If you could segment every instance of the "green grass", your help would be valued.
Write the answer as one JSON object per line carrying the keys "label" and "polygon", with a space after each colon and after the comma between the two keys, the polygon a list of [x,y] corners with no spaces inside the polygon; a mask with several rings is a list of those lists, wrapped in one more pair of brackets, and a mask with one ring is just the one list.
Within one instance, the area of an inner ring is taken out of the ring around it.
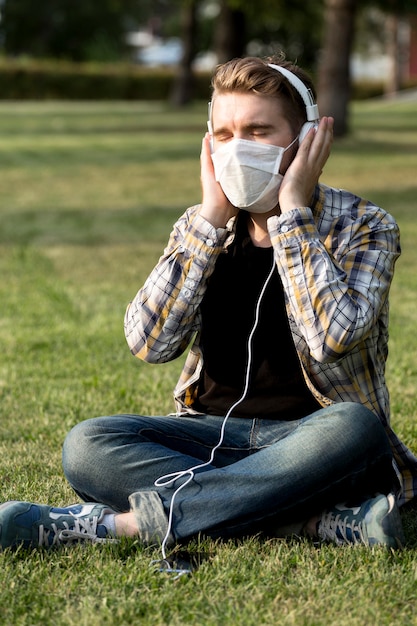
{"label": "green grass", "polygon": [[[79,421],[92,416],[122,412],[163,413],[173,410],[172,392],[182,361],[156,367],[138,362],[130,354],[123,336],[123,312],[161,253],[172,224],[185,207],[200,200],[199,159],[201,136],[205,129],[205,105],[194,106],[184,112],[172,111],[162,103],[0,103],[0,336],[2,355],[0,362],[0,464],[1,500],[20,499],[67,504],[75,499],[61,471],[61,445],[67,431]],[[408,547],[397,554],[384,549],[315,547],[306,541],[262,540],[194,543],[188,548],[200,565],[192,576],[175,581],[148,566],[160,553],[127,540],[117,545],[77,547],[54,552],[3,552],[0,556],[0,625],[93,626],[100,624],[190,625],[366,625],[417,624],[417,525],[414,512],[403,513]],[[351,136],[336,143],[322,181],[350,189],[386,207],[398,220],[402,233],[403,254],[398,263],[391,299],[391,347],[387,375],[392,397],[393,425],[406,442],[417,451],[417,335],[417,137],[416,104],[375,101],[354,105]]]}

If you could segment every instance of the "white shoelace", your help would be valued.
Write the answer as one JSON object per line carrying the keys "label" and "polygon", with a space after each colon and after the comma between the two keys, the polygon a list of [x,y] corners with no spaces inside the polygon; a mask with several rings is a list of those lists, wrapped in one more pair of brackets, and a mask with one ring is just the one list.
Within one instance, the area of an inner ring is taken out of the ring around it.
{"label": "white shoelace", "polygon": [[[42,523],[39,527],[39,539],[38,537],[39,546],[45,546],[49,547],[63,543],[81,540],[87,540],[93,543],[103,543],[115,540],[110,538],[101,538],[97,536],[97,531],[98,517],[94,515],[91,519],[87,518],[74,518],[74,526],[70,527],[67,521],[63,522],[64,528],[59,529],[55,523],[51,523],[50,528],[45,528]],[[52,543],[48,543],[51,532],[53,533]]]}
{"label": "white shoelace", "polygon": [[[357,544],[361,543],[368,545],[367,539],[362,521],[357,523],[355,520],[349,524],[347,516],[343,520],[340,514],[335,516],[331,513],[326,513],[322,515],[318,531],[319,537],[324,540],[329,540],[340,544],[349,543]],[[350,532],[348,536],[348,531]]]}

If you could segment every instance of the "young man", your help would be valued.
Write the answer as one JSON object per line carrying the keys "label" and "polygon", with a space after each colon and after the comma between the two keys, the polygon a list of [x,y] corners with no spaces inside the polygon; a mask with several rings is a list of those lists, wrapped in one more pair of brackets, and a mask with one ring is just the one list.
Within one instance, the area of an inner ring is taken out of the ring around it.
{"label": "young man", "polygon": [[317,183],[331,148],[333,119],[319,118],[311,80],[297,67],[280,59],[245,58],[228,62],[215,70],[209,127],[201,151],[202,203],[187,210],[175,224],[165,252],[126,312],[125,333],[132,353],[147,362],[160,363],[176,358],[192,345],[175,392],[176,416],[123,415],[90,419],[73,428],[64,443],[63,460],[65,474],[77,494],[87,503],[61,509],[23,502],[6,503],[0,508],[1,545],[48,545],[83,539],[98,541],[122,535],[136,535],[144,542],[180,543],[198,534],[226,538],[264,531],[278,535],[298,533],[338,543],[381,544],[396,548],[404,541],[398,507],[415,496],[417,461],[390,429],[388,395],[384,375],[387,352],[388,294],[399,249],[398,227],[392,217],[376,206],[352,194]]}

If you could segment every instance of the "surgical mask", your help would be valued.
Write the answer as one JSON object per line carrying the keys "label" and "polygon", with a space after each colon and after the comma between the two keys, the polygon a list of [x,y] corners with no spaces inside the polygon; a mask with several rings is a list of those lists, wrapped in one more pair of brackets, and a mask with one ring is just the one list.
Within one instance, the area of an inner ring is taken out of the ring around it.
{"label": "surgical mask", "polygon": [[224,193],[233,206],[254,213],[265,213],[273,209],[278,203],[278,193],[283,177],[279,171],[283,155],[295,142],[296,137],[287,148],[257,142],[252,140],[234,139],[217,149],[212,155],[216,179],[221,186]]}

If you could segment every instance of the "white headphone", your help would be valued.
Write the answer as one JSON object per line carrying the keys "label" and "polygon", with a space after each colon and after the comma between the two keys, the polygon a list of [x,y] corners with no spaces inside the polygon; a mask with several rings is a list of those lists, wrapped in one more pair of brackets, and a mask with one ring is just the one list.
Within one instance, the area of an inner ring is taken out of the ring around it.
{"label": "white headphone", "polygon": [[302,127],[299,134],[299,142],[300,144],[311,128],[317,129],[320,120],[319,115],[318,107],[314,100],[313,94],[297,76],[286,68],[273,64],[267,64],[272,68],[280,72],[290,83],[296,90],[302,98],[306,108],[307,122]]}

